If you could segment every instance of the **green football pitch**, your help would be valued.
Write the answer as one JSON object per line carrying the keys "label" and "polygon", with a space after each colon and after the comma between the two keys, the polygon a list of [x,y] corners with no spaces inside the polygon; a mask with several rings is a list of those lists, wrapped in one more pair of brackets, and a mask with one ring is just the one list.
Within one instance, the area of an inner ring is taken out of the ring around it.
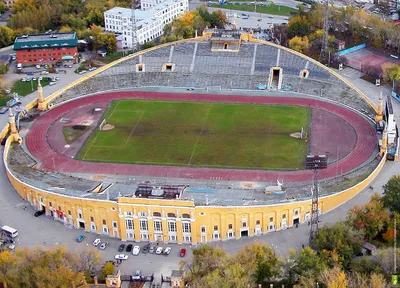
{"label": "green football pitch", "polygon": [[113,130],[103,131],[97,129],[92,133],[78,154],[76,158],[86,161],[145,164],[200,167],[234,168],[275,170],[286,169],[294,170],[303,168],[303,160],[308,151],[307,141],[290,137],[291,133],[300,132],[302,127],[308,132],[310,125],[311,109],[306,107],[292,106],[194,102],[155,101],[137,100],[120,100],[113,102],[105,114],[106,123],[114,126]]}

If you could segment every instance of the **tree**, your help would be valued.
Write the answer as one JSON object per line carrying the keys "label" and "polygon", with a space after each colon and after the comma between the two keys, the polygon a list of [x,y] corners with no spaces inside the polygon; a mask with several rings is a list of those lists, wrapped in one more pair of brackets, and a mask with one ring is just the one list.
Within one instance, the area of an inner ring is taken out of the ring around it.
{"label": "tree", "polygon": [[[387,183],[383,186],[384,192],[384,196],[382,197],[382,201],[383,205],[391,211],[396,212],[400,212],[400,175],[396,175],[391,177]],[[392,77],[394,78],[390,80],[396,81],[400,80],[400,67],[396,65],[393,65],[393,69],[396,71],[389,72],[392,78]],[[392,75],[392,73],[396,74]]]}
{"label": "tree", "polygon": [[298,52],[305,52],[309,47],[309,41],[307,36],[301,37],[296,36],[289,40],[289,47],[294,50]]}
{"label": "tree", "polygon": [[100,277],[101,280],[103,280],[109,275],[113,275],[114,273],[115,268],[113,263],[109,262],[108,263],[107,262],[101,272]]}
{"label": "tree", "polygon": [[12,44],[14,40],[15,36],[14,35],[14,31],[8,27],[6,26],[0,26],[0,48],[8,46]]}
{"label": "tree", "polygon": [[4,63],[0,63],[0,74],[4,74],[7,73],[8,69],[8,66]]}
{"label": "tree", "polygon": [[349,282],[346,275],[342,270],[340,267],[336,266],[334,268],[327,270],[325,270],[320,274],[319,279],[327,288],[347,288],[348,286],[348,282]]}
{"label": "tree", "polygon": [[361,246],[364,241],[363,239],[364,237],[363,232],[355,229],[344,222],[337,222],[336,224],[330,227],[325,226],[325,227],[320,228],[317,237],[313,240],[312,247],[317,251],[321,251],[336,252],[338,259],[334,259],[336,258],[335,254],[325,254],[328,256],[326,260],[333,264],[336,262],[341,262],[346,269],[350,268],[353,255],[361,252]]}
{"label": "tree", "polygon": [[298,36],[302,37],[307,35],[309,31],[310,26],[308,21],[306,17],[304,16],[298,16],[291,18],[288,24],[288,37],[291,38],[297,36]]}
{"label": "tree", "polygon": [[25,11],[27,10],[31,10],[36,8],[36,5],[35,0],[18,0],[14,2],[13,7],[13,14],[17,14],[19,12]]}
{"label": "tree", "polygon": [[6,250],[1,252],[0,253],[0,283],[2,283],[5,288],[10,287],[15,284],[15,278],[17,274],[15,272],[15,266],[17,263],[17,259],[10,251]]}
{"label": "tree", "polygon": [[147,42],[142,45],[142,49],[144,50],[145,49],[151,48],[156,46],[155,42],[151,41]]}
{"label": "tree", "polygon": [[264,244],[254,243],[255,244],[248,245],[241,249],[236,256],[233,261],[243,266],[247,271],[251,273],[255,283],[262,284],[266,280],[270,280],[279,274],[279,261],[271,248]]}
{"label": "tree", "polygon": [[390,218],[388,213],[384,207],[380,197],[376,194],[371,197],[370,202],[362,206],[357,205],[348,213],[347,220],[349,224],[355,228],[363,231],[367,241],[370,241],[374,239],[379,235],[383,233],[385,228],[389,222]]}
{"label": "tree", "polygon": [[4,13],[6,10],[6,6],[4,2],[0,1],[0,14]]}

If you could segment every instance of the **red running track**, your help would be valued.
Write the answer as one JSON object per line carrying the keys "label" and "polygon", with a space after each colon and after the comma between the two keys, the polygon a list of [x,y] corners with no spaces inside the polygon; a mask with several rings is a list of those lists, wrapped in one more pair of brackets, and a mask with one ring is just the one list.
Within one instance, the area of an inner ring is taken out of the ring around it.
{"label": "red running track", "polygon": [[335,177],[337,172],[345,173],[350,171],[367,161],[376,152],[377,142],[376,133],[370,122],[358,114],[343,107],[313,99],[290,97],[272,97],[225,95],[143,92],[116,92],[82,98],[64,104],[49,111],[34,121],[26,136],[26,145],[29,151],[41,163],[41,168],[45,170],[55,170],[61,172],[88,173],[93,174],[111,174],[162,177],[169,177],[203,179],[218,177],[223,180],[259,181],[270,182],[282,179],[286,182],[309,182],[312,178],[312,172],[304,170],[300,171],[277,171],[203,168],[179,167],[148,165],[118,164],[86,162],[73,159],[56,152],[51,148],[47,140],[52,135],[47,135],[47,131],[54,121],[58,121],[60,117],[71,110],[94,102],[107,101],[126,98],[141,99],[207,102],[253,103],[262,104],[274,104],[308,106],[324,109],[346,120],[355,130],[357,134],[357,142],[355,148],[345,157],[339,161],[338,165],[334,164],[319,173],[320,179]]}

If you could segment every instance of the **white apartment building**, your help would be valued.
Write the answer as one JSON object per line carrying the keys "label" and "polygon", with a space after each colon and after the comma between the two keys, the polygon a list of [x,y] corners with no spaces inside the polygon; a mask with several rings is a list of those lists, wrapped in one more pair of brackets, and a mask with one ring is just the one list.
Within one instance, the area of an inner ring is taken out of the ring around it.
{"label": "white apartment building", "polygon": [[[148,7],[143,10],[135,9],[136,29],[136,39],[137,43],[142,44],[153,40],[161,36],[165,25],[170,23],[181,14],[189,10],[188,0],[167,0],[162,2],[159,0],[146,0],[141,3],[152,6],[153,7]],[[128,8],[115,7],[104,12],[105,31],[114,33],[123,36],[122,43],[122,48],[132,48],[132,10]]]}

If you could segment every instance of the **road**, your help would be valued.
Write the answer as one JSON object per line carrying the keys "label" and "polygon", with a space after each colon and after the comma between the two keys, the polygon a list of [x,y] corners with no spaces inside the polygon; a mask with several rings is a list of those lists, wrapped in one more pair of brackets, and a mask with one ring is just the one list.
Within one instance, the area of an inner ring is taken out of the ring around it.
{"label": "road", "polygon": [[[0,213],[0,225],[6,224],[19,230],[20,234],[17,240],[17,247],[33,247],[37,245],[47,247],[55,245],[65,245],[76,252],[90,245],[95,238],[100,238],[104,241],[109,241],[110,245],[106,250],[101,252],[103,261],[113,259],[117,252],[120,241],[110,238],[65,227],[62,223],[47,218],[43,216],[37,218],[33,216],[34,211],[15,191],[6,177],[3,164],[0,168]],[[267,243],[273,247],[278,255],[285,255],[292,248],[299,249],[302,245],[306,245],[308,240],[309,226],[302,224],[297,228],[293,228],[283,231],[274,232],[261,236],[213,243],[212,245],[220,246],[229,253],[234,254],[244,245],[255,242],[262,242]],[[173,269],[179,268],[179,263],[181,259],[178,255],[178,251],[183,247],[187,248],[189,255],[191,247],[183,245],[168,245],[172,247],[172,252],[169,256],[145,255],[134,256],[130,255],[130,259],[120,266],[122,274],[132,273],[136,270],[141,270],[146,276],[154,272],[156,276],[162,273],[167,274]],[[359,205],[367,203],[373,192],[382,193],[382,187],[392,175],[396,174],[400,169],[400,162],[388,162],[381,173],[372,184],[373,190],[368,189],[363,191],[348,202],[321,217],[322,224],[330,224],[342,219],[346,216],[347,211],[357,204]],[[359,74],[348,68],[340,72],[344,77],[351,81],[368,95],[376,103],[380,91],[386,93],[391,89],[387,86],[378,87],[359,79]],[[47,95],[81,76],[69,71],[57,85],[44,87],[44,93]],[[397,121],[400,123],[400,104],[394,101],[393,106]],[[22,98],[24,105],[36,97],[36,92]],[[76,243],[75,238],[81,234],[85,235],[86,239],[81,243]],[[7,115],[0,115],[0,124],[1,128],[7,121]],[[27,210],[22,209],[24,205],[28,206]]]}

